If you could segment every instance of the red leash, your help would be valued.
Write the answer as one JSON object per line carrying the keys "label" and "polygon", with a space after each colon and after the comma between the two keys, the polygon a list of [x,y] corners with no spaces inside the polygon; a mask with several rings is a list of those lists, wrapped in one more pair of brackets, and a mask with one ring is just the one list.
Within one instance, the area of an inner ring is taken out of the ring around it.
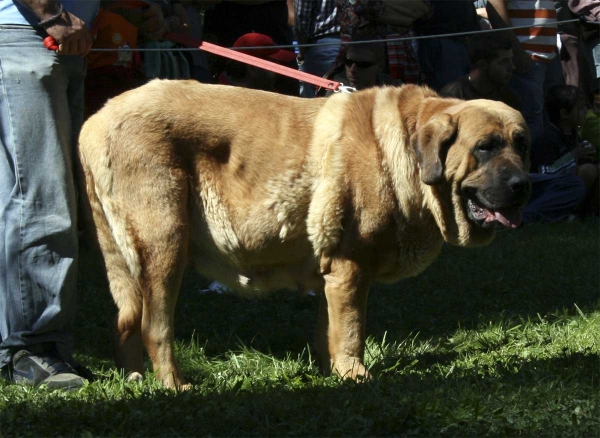
{"label": "red leash", "polygon": [[329,79],[323,78],[256,57],[207,42],[195,40],[179,34],[171,33],[166,33],[165,38],[169,40],[183,45],[187,47],[196,47],[204,51],[255,66],[305,82],[334,91],[339,89],[340,83]]}

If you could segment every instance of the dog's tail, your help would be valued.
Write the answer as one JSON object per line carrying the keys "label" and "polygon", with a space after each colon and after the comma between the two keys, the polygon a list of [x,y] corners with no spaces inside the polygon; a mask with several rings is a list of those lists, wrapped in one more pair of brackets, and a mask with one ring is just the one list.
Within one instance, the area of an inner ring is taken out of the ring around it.
{"label": "dog's tail", "polygon": [[[130,229],[125,218],[119,214],[125,210],[119,207],[118,202],[107,196],[105,186],[107,182],[110,187],[111,175],[110,165],[94,159],[94,170],[90,167],[85,158],[85,148],[90,142],[97,143],[98,139],[86,139],[84,126],[80,138],[79,160],[78,167],[81,190],[81,211],[86,232],[100,247],[108,278],[111,293],[114,301],[118,308],[117,329],[122,342],[140,329],[141,325],[143,302],[140,279],[141,275],[141,265],[139,255]],[[100,182],[94,177],[101,171]]]}

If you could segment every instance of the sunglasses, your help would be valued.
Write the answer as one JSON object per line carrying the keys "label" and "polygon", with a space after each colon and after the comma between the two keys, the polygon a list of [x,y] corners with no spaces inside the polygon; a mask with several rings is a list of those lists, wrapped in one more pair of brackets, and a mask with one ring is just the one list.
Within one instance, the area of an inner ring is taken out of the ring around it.
{"label": "sunglasses", "polygon": [[356,68],[364,69],[369,68],[375,65],[375,63],[374,62],[366,61],[357,61],[346,57],[344,60],[345,67],[346,66],[350,68],[354,64],[358,67]]}

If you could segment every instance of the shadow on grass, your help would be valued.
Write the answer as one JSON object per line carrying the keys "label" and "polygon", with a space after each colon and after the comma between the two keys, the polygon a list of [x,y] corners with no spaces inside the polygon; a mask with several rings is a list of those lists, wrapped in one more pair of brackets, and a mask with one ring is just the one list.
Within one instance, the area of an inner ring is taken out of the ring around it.
{"label": "shadow on grass", "polygon": [[[581,223],[535,226],[510,232],[499,233],[495,242],[486,248],[466,249],[445,246],[439,258],[422,274],[394,285],[373,285],[368,310],[367,332],[378,341],[385,335],[388,341],[400,340],[418,332],[420,337],[441,339],[450,335],[458,328],[474,329],[482,324],[509,319],[547,317],[567,309],[573,312],[575,304],[584,311],[598,309],[600,282],[600,253],[598,220],[592,220]],[[197,274],[187,273],[176,312],[176,332],[178,339],[188,341],[195,337],[202,343],[206,340],[206,353],[211,356],[238,349],[242,345],[282,358],[287,354],[297,355],[312,342],[319,297],[301,296],[293,292],[279,292],[263,300],[252,300],[226,294],[199,294],[210,282]],[[76,339],[78,351],[102,357],[112,357],[107,325],[114,309],[98,267],[84,254],[80,277],[81,297]]]}
{"label": "shadow on grass", "polygon": [[329,379],[316,385],[305,384],[298,390],[278,382],[263,385],[259,382],[247,390],[222,390],[211,388],[178,393],[150,387],[139,388],[132,384],[116,398],[97,389],[100,382],[85,389],[76,398],[50,397],[35,403],[17,403],[0,415],[6,436],[18,435],[101,436],[329,436],[517,436],[594,436],[600,426],[599,408],[594,403],[589,382],[595,379],[597,392],[598,373],[597,358],[584,355],[572,355],[568,357],[524,363],[520,370],[498,369],[496,375],[484,374],[475,369],[465,374],[444,376],[417,372],[394,378],[383,377],[371,383],[357,384]]}

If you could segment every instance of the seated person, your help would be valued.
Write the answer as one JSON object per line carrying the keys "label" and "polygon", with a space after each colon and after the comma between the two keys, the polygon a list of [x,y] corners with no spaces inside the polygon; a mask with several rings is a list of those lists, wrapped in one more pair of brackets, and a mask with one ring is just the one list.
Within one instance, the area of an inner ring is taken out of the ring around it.
{"label": "seated person", "polygon": [[[384,73],[386,56],[385,47],[385,41],[380,42],[372,42],[348,45],[346,49],[343,66],[327,76],[333,80],[354,88],[360,90],[376,86],[393,85],[399,85],[399,82],[392,79],[392,77]],[[352,41],[364,41],[370,39],[366,36],[362,36]],[[332,95],[332,91],[327,91],[326,96]]]}
{"label": "seated person", "polygon": [[507,85],[511,78],[515,67],[513,63],[512,42],[504,37],[495,36],[480,36],[470,41],[468,46],[471,65],[470,72],[456,81],[448,84],[442,88],[439,95],[456,97],[464,100],[485,99],[500,101],[518,110],[522,107],[520,99]]}
{"label": "seated person", "polygon": [[[520,108],[520,99],[506,85],[511,78],[513,70],[511,43],[507,43],[497,38],[484,37],[472,42],[469,49],[471,56],[472,68],[470,74],[443,88],[440,93],[444,96],[469,100],[482,98],[492,100],[501,101],[516,109]],[[586,195],[586,188],[582,180],[575,175],[548,175],[533,173],[529,174],[532,187],[530,201],[522,210],[524,224],[556,222],[567,219],[582,205]]]}
{"label": "seated person", "polygon": [[[225,70],[218,76],[218,83],[224,85],[230,85],[267,91],[273,91],[276,78],[276,73],[265,69],[233,60],[227,60]],[[294,52],[273,48],[275,42],[269,36],[257,33],[247,33],[236,40],[233,47],[237,48],[252,47],[265,47],[262,49],[243,49],[239,51],[259,58],[278,63],[288,63],[297,58]]]}
{"label": "seated person", "polygon": [[549,223],[558,222],[575,218],[578,211],[584,203],[586,196],[586,187],[582,180],[578,177],[574,175],[549,175],[536,173],[532,173],[528,175],[532,186],[530,199],[525,207],[521,209],[523,221],[525,225],[536,223]]}
{"label": "seated person", "polygon": [[546,108],[550,122],[539,139],[534,144],[531,151],[532,171],[544,174],[565,175],[575,175],[582,179],[586,187],[587,196],[582,212],[597,215],[600,201],[598,188],[599,184],[599,172],[596,149],[588,142],[583,142],[579,136],[578,131],[585,122],[587,107],[583,91],[576,87],[568,85],[561,85],[550,89],[546,98]]}

